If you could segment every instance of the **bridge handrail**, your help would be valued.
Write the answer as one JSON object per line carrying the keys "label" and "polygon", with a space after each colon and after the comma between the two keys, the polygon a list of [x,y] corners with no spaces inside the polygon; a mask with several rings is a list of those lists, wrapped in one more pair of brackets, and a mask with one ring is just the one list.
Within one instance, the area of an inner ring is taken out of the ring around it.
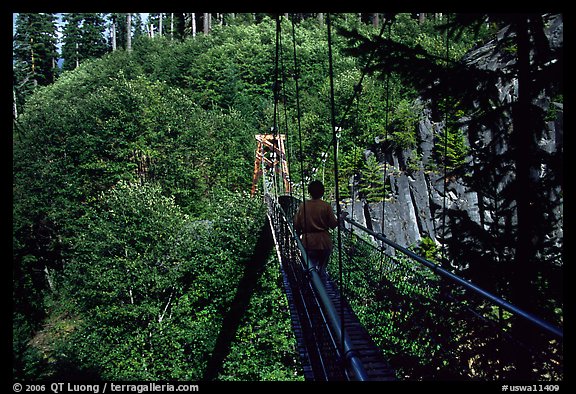
{"label": "bridge handrail", "polygon": [[373,231],[354,220],[346,217],[345,221],[401,252],[429,268],[435,273],[472,291],[490,300],[495,304],[505,309],[510,312],[523,318],[533,324],[562,339],[563,337],[563,330],[543,320],[538,317],[519,308],[499,297],[458,276],[436,264],[418,255],[404,247],[390,240],[382,234]]}
{"label": "bridge handrail", "polygon": [[281,205],[276,201],[270,198],[275,207],[284,218],[285,222],[289,229],[292,238],[295,242],[301,254],[307,269],[311,276],[311,282],[316,293],[319,297],[322,306],[325,310],[331,324],[331,329],[334,335],[340,343],[344,345],[343,354],[344,358],[350,369],[358,381],[367,381],[369,378],[362,362],[355,351],[351,340],[347,333],[341,329],[341,320],[334,305],[330,299],[315,266],[309,260],[304,247],[297,235],[292,224]]}

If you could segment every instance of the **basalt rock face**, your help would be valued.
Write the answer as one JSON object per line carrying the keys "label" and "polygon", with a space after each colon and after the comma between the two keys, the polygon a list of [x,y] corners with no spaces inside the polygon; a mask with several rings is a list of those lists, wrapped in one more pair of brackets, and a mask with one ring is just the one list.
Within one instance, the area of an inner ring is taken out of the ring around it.
{"label": "basalt rock face", "polygon": [[[417,130],[417,150],[391,151],[378,142],[365,152],[365,157],[375,155],[380,163],[387,168],[386,174],[391,187],[388,199],[379,203],[368,203],[355,194],[355,198],[344,202],[344,207],[353,219],[377,232],[382,232],[391,240],[403,246],[417,245],[423,237],[429,237],[440,246],[447,246],[449,260],[454,268],[466,268],[470,261],[477,261],[488,257],[494,260],[511,258],[506,253],[513,249],[505,246],[506,242],[513,243],[516,221],[515,200],[519,196],[508,193],[515,178],[514,163],[510,156],[509,134],[512,128],[512,119],[509,115],[498,120],[498,127],[486,125],[469,129],[464,122],[463,129],[470,152],[465,170],[457,173],[445,173],[439,165],[434,166],[434,146],[444,126],[442,120],[433,119],[431,110],[425,106]],[[539,159],[531,164],[533,182],[539,197],[550,202],[534,209],[544,209],[542,216],[548,223],[539,257],[548,261],[557,259],[556,265],[562,265],[558,252],[562,247],[563,237],[561,164],[563,147],[563,105],[557,97],[547,97],[544,93],[533,104],[546,115],[545,127],[534,136],[534,157]],[[515,55],[502,52],[498,44],[507,31],[503,29],[495,39],[469,52],[462,60],[467,66],[483,70],[502,70],[514,65]],[[545,32],[552,50],[563,46],[562,16],[550,15],[545,18]],[[496,86],[500,101],[503,105],[512,103],[517,95],[518,82],[511,77]]]}

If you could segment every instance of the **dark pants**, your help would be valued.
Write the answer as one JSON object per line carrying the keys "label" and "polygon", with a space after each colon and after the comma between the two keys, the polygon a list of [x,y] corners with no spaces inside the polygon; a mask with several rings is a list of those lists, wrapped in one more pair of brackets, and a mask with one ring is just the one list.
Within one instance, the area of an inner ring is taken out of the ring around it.
{"label": "dark pants", "polygon": [[308,256],[313,265],[317,268],[318,272],[324,271],[328,263],[331,254],[331,250],[307,250]]}

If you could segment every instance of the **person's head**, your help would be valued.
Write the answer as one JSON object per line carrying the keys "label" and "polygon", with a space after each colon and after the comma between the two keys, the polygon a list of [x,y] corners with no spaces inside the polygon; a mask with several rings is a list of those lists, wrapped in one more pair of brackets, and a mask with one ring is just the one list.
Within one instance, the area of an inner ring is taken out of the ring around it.
{"label": "person's head", "polygon": [[308,186],[308,191],[310,195],[313,199],[319,199],[323,197],[325,191],[324,186],[322,182],[317,180],[313,180],[315,181],[310,182]]}

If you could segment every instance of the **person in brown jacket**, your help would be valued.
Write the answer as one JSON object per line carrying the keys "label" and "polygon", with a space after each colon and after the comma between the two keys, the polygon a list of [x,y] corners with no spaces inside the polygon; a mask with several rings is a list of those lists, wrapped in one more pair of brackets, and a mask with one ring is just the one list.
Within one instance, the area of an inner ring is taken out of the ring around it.
{"label": "person in brown jacket", "polygon": [[328,263],[333,247],[331,236],[329,230],[338,227],[338,221],[329,203],[322,200],[325,191],[324,186],[321,181],[312,181],[308,186],[308,192],[312,198],[302,203],[294,217],[294,227],[301,240],[310,260],[316,267],[318,272],[322,273]]}

